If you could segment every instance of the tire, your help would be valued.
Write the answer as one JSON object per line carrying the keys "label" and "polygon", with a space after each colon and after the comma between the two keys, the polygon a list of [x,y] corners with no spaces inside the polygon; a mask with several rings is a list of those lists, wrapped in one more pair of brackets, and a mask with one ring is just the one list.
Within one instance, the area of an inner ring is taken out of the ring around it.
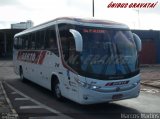
{"label": "tire", "polygon": [[63,96],[61,94],[60,85],[58,81],[55,81],[57,82],[53,82],[55,83],[53,89],[54,94],[57,100],[63,101],[61,100],[63,100]]}
{"label": "tire", "polygon": [[23,70],[21,66],[19,71],[20,73],[20,78],[22,82],[25,82],[25,77],[24,79]]}

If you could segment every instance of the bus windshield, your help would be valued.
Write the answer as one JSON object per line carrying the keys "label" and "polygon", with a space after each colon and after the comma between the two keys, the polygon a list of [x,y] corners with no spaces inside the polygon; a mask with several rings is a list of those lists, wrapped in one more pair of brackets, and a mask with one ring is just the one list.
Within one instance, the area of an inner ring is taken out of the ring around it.
{"label": "bus windshield", "polygon": [[[75,25],[71,25],[66,27],[66,25],[59,25],[60,35],[61,39],[62,49],[64,57],[65,60],[68,65],[81,75],[88,77],[106,80],[109,79],[122,79],[131,77],[139,73],[138,64],[138,60],[137,62],[138,57],[137,52],[132,33],[128,30],[108,28],[95,27],[85,26]],[[74,29],[76,30],[81,34],[83,42],[83,48],[82,52],[77,52],[75,49],[75,41],[71,33],[69,33],[69,29]]]}

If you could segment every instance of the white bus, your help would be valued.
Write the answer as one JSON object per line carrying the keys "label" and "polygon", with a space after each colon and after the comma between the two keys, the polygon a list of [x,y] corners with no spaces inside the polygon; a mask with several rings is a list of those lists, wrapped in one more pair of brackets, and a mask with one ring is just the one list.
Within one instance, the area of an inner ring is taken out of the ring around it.
{"label": "white bus", "polygon": [[136,34],[132,33],[126,25],[114,22],[90,19],[70,18],[65,17],[63,18],[59,18],[23,31],[15,35],[14,38],[13,59],[15,72],[21,76],[19,77],[23,80],[27,79],[37,84],[50,90],[54,93],[56,98],[60,100],[64,97],[81,104],[90,104],[106,102],[125,99],[138,97],[140,90],[140,75],[138,58],[138,54],[141,49],[141,40]]}

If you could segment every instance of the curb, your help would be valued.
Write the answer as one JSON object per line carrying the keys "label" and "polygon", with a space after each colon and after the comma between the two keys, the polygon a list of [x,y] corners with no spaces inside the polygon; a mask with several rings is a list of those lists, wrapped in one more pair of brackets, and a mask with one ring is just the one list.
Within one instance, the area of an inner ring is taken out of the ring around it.
{"label": "curb", "polygon": [[146,83],[141,82],[142,85],[149,86],[151,87],[160,89],[160,86],[151,85]]}
{"label": "curb", "polygon": [[[20,118],[18,117],[18,113],[16,111],[13,107],[9,99],[3,86],[4,80],[3,83],[1,80],[0,82],[0,86],[1,84],[2,91],[7,102],[11,110],[12,114],[11,114],[13,118],[13,115],[15,119],[16,119]],[[6,116],[7,116],[7,115],[6,114]]]}
{"label": "curb", "polygon": [[142,64],[141,63],[140,68],[151,67],[160,67],[160,64]]}

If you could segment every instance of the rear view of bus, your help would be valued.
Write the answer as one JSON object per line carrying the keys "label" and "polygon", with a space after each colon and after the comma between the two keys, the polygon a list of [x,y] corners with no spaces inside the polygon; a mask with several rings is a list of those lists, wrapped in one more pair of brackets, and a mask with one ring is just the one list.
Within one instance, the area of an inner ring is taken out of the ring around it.
{"label": "rear view of bus", "polygon": [[[139,66],[138,55],[141,50],[141,40],[136,34],[132,33],[126,25],[114,22],[98,20],[94,20],[73,18],[59,18],[54,20],[35,27],[29,29],[16,35],[15,36],[15,44],[17,44],[17,40],[20,41],[21,47],[14,47],[14,51],[13,58],[15,66],[15,71],[22,77],[21,79],[26,78],[52,91],[58,99],[65,97],[71,100],[81,104],[91,104],[126,99],[130,98],[134,98],[138,96],[140,91],[140,75]],[[53,34],[55,43],[48,43],[49,39]],[[33,48],[29,46],[27,40],[33,44]],[[49,49],[47,44],[52,46],[54,50]],[[43,48],[38,47],[40,42],[42,44]]]}

